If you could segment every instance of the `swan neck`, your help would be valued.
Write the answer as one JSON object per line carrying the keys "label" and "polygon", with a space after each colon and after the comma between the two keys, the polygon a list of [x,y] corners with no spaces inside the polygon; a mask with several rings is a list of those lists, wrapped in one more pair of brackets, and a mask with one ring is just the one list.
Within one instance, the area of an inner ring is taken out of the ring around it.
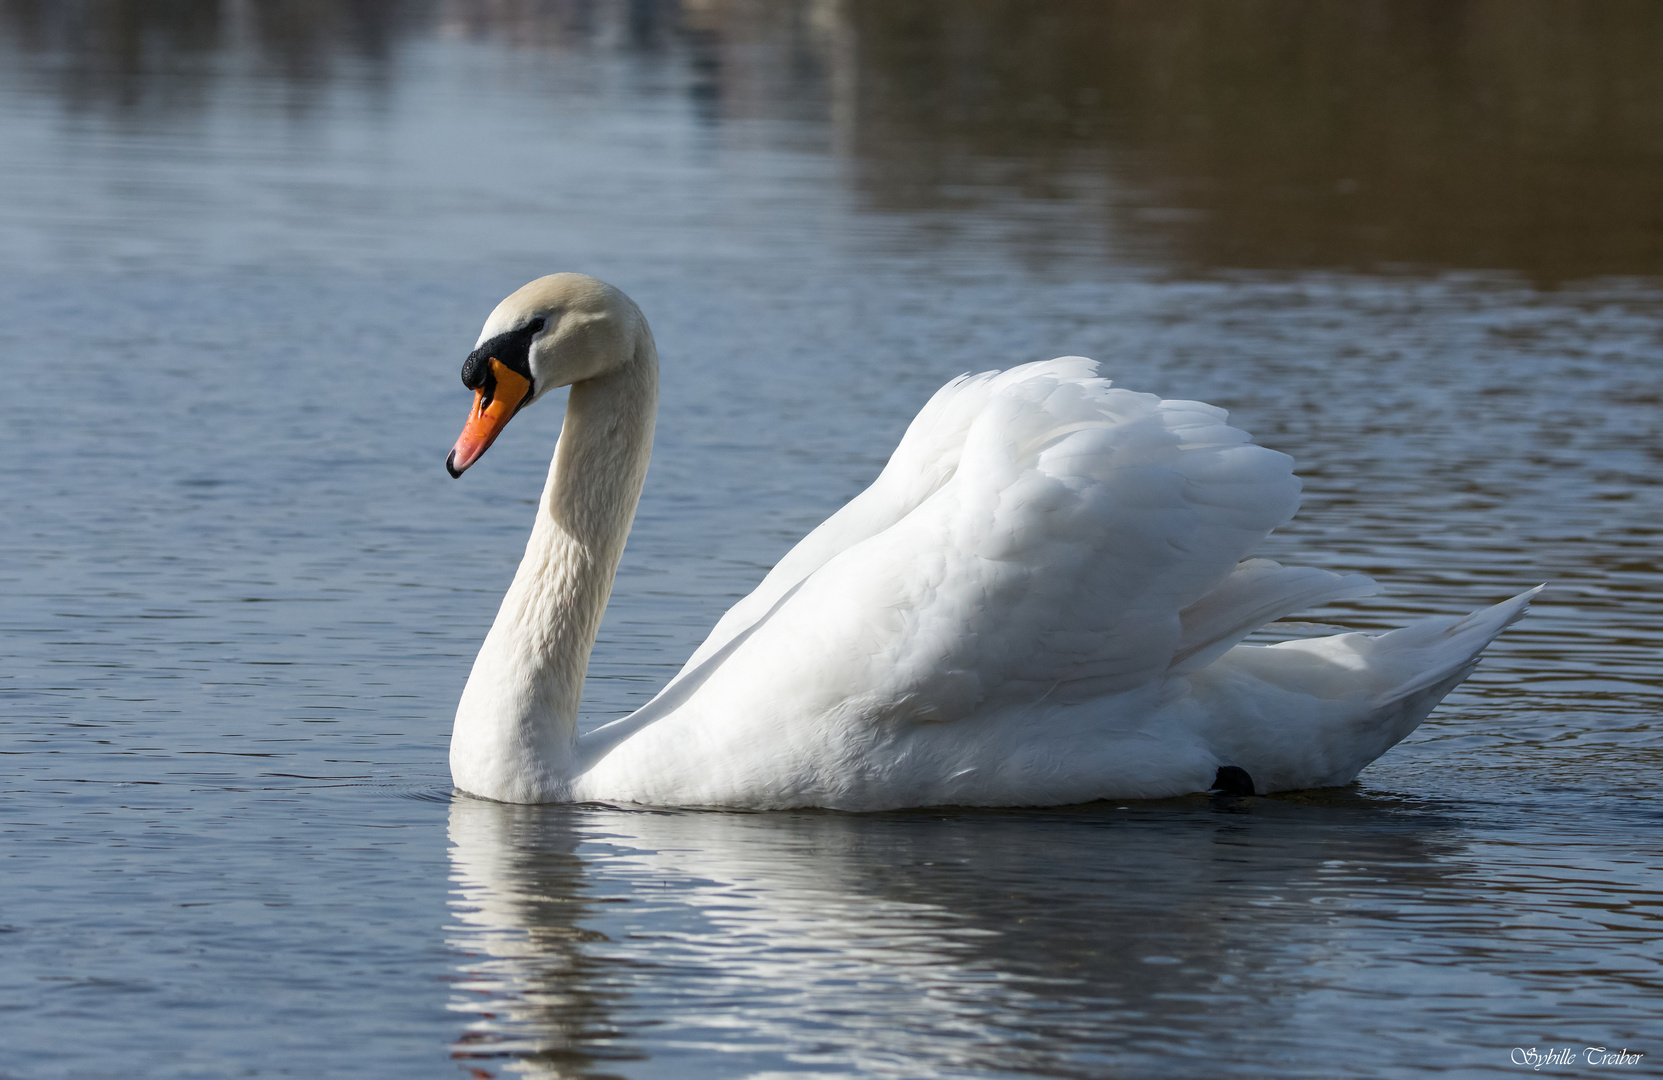
{"label": "swan neck", "polygon": [[610,374],[573,385],[540,508],[540,517],[546,517],[557,532],[591,554],[608,553],[613,558],[594,564],[593,584],[608,590],[633,520],[650,455],[656,409],[656,359],[638,357],[636,362]]}
{"label": "swan neck", "polygon": [[656,399],[656,365],[633,363],[606,376],[573,385],[564,422],[540,506],[538,535],[546,549],[531,568],[539,576],[532,589],[540,607],[532,621],[545,635],[539,646],[539,675],[545,683],[550,710],[564,740],[574,739],[586,668],[636,510],[650,455]]}
{"label": "swan neck", "polygon": [[586,668],[636,509],[650,456],[657,397],[657,356],[650,336],[644,329],[629,360],[604,375],[574,384],[527,550],[463,692],[452,747],[452,772],[462,790],[508,802],[562,801],[568,798],[575,757],[577,719]]}

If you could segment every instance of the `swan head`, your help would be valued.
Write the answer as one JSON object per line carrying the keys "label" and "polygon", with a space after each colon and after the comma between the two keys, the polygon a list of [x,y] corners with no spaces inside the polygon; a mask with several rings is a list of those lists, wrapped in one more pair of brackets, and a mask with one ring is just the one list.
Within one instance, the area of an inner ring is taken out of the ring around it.
{"label": "swan head", "polygon": [[462,383],[476,393],[473,409],[445,465],[454,478],[476,462],[514,415],[549,391],[606,375],[628,363],[635,355],[638,336],[645,332],[645,321],[632,301],[619,290],[585,274],[563,273],[542,277],[523,286],[499,303],[486,321],[476,346],[462,365]]}

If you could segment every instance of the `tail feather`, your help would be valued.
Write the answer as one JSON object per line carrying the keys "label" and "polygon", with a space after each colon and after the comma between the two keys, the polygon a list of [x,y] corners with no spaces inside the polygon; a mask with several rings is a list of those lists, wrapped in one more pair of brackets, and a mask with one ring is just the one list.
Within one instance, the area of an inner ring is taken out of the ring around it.
{"label": "tail feather", "polygon": [[1264,663],[1286,671],[1286,679],[1272,678],[1278,682],[1296,683],[1318,698],[1333,699],[1348,697],[1362,690],[1371,703],[1381,705],[1402,699],[1445,681],[1459,669],[1469,668],[1502,630],[1524,614],[1531,599],[1546,586],[1540,586],[1498,604],[1465,616],[1439,616],[1426,618],[1383,634],[1358,632],[1284,642],[1263,648]]}
{"label": "tail feather", "polygon": [[1540,585],[1505,601],[1462,617],[1435,617],[1421,620],[1373,639],[1373,652],[1390,663],[1382,665],[1382,674],[1396,675],[1403,667],[1402,677],[1375,694],[1374,700],[1381,704],[1400,700],[1447,680],[1458,668],[1470,673],[1483,651],[1505,628],[1524,616],[1532,599],[1547,586]]}
{"label": "tail feather", "polygon": [[1182,636],[1167,674],[1183,675],[1203,668],[1266,623],[1338,599],[1372,595],[1379,590],[1375,582],[1361,574],[1339,575],[1308,567],[1286,567],[1265,558],[1242,561],[1224,581],[1180,613]]}
{"label": "tail feather", "polygon": [[1266,646],[1238,646],[1191,677],[1194,689],[1218,719],[1207,731],[1207,742],[1220,763],[1245,768],[1264,793],[1347,784],[1367,765],[1415,730],[1435,706],[1474,670],[1486,645],[1525,613],[1541,586],[1465,617],[1433,617],[1384,634],[1351,633]]}

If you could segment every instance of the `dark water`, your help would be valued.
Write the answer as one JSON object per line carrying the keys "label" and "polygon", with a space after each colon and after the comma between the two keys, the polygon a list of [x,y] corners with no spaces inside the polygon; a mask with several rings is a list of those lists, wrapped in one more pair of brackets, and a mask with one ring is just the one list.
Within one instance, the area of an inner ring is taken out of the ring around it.
{"label": "dark water", "polygon": [[[256,1076],[1396,1076],[1528,1073],[1513,1051],[1574,1048],[1539,1074],[1655,1075],[1663,1058],[1661,539],[1663,515],[1663,9],[1645,2],[892,4],[82,3],[0,2],[0,453],[0,1077]],[[1421,730],[1346,789],[1284,797],[1001,812],[723,814],[508,807],[451,797],[444,762],[453,702],[519,554],[558,421],[557,405],[526,415],[461,483],[441,468],[469,402],[455,372],[494,301],[530,277],[563,268],[591,271],[629,290],[652,320],[665,363],[654,468],[591,670],[586,723],[644,701],[791,542],[870,480],[927,393],[955,373],[1074,352],[1101,358],[1121,385],[1212,401],[1302,465],[1306,506],[1268,555],[1379,576],[1388,592],[1311,618],[1366,628],[1482,605],[1546,580],[1553,588]],[[1596,1046],[1646,1054],[1632,1066],[1586,1064]]]}

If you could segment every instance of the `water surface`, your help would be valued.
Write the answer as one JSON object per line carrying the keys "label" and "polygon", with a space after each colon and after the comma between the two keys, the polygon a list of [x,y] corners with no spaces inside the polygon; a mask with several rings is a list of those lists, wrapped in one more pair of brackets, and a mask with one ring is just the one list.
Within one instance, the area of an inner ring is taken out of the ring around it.
{"label": "water surface", "polygon": [[[1034,17],[1018,5],[289,5],[6,2],[0,75],[0,342],[7,472],[0,526],[0,1075],[17,1078],[264,1075],[658,1077],[1504,1074],[1513,1048],[1627,1046],[1650,1070],[1660,1056],[1660,774],[1663,286],[1663,27],[1650,4],[1077,4]],[[590,673],[584,724],[600,724],[644,702],[793,541],[872,479],[919,404],[956,373],[1075,352],[1099,358],[1120,385],[1211,401],[1301,466],[1306,504],[1266,555],[1379,577],[1385,595],[1309,614],[1314,622],[1371,628],[1490,603],[1544,580],[1553,587],[1419,731],[1344,789],[1274,798],[1096,805],[1047,811],[733,814],[506,807],[452,796],[444,766],[451,709],[517,560],[560,417],[552,401],[521,418],[461,483],[442,470],[469,401],[455,374],[490,306],[529,277],[566,268],[602,275],[641,302],[664,355],[663,407],[653,469]]]}

